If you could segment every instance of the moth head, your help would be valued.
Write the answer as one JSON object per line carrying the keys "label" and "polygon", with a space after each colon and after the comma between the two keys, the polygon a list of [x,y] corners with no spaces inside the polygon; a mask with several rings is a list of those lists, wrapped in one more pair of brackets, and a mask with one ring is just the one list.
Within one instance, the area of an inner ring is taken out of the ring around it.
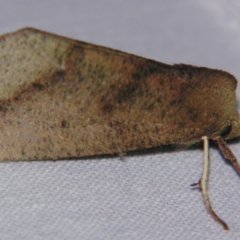
{"label": "moth head", "polygon": [[238,118],[234,119],[229,121],[229,126],[224,130],[222,135],[226,140],[228,139],[237,138],[235,137],[240,137],[240,114],[238,114]]}

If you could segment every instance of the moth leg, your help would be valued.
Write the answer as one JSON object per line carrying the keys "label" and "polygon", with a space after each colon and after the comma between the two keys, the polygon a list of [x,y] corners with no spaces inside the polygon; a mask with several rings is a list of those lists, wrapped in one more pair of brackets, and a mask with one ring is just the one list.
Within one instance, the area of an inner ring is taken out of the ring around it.
{"label": "moth leg", "polygon": [[211,138],[216,141],[222,154],[223,154],[224,158],[230,161],[234,167],[235,169],[238,173],[240,176],[240,166],[237,161],[237,159],[232,152],[226,143],[220,136],[216,136],[216,137]]}
{"label": "moth leg", "polygon": [[209,197],[207,191],[207,184],[209,172],[209,147],[208,140],[207,136],[203,136],[202,138],[204,145],[204,152],[203,169],[202,174],[199,185],[202,193],[204,203],[207,210],[214,220],[221,224],[225,230],[229,230],[229,228],[225,222],[221,219],[218,216],[214,211],[212,208]]}

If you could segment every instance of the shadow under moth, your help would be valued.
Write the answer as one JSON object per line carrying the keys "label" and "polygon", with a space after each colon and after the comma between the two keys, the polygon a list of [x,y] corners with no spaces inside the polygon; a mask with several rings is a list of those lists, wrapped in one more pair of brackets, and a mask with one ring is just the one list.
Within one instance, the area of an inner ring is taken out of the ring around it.
{"label": "shadow under moth", "polygon": [[198,142],[204,141],[204,162],[203,171],[200,181],[192,186],[200,186],[206,208],[213,218],[227,230],[227,225],[214,211],[211,206],[207,191],[208,163],[209,159],[208,148],[208,139],[214,140],[225,158],[231,162],[240,175],[240,167],[236,158],[227,145],[225,141],[240,136],[240,121],[236,106],[236,91],[237,82],[234,76],[224,71],[181,64],[169,65],[108,48],[60,36],[31,28],[25,28],[18,31],[0,36],[0,161],[15,160],[32,160],[55,159],[116,153],[122,155],[128,151],[165,145],[183,145],[187,147]]}

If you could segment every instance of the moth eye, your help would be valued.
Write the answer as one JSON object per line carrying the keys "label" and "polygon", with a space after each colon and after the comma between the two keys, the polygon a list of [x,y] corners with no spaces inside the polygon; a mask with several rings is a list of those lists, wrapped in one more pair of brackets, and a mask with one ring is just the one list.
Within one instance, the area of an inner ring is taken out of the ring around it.
{"label": "moth eye", "polygon": [[231,133],[232,129],[232,125],[228,125],[230,126],[227,126],[222,130],[220,136],[221,134],[221,137],[225,138],[227,136]]}

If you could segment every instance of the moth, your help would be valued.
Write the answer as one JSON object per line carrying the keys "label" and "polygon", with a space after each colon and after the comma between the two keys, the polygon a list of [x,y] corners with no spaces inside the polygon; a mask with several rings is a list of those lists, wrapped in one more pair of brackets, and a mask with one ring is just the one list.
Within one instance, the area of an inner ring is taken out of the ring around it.
{"label": "moth", "polygon": [[225,158],[231,161],[236,170],[240,173],[240,167],[236,158],[227,145],[225,140],[240,137],[240,119],[236,107],[236,91],[237,81],[234,76],[224,71],[181,64],[170,65],[108,48],[60,36],[31,28],[24,28],[15,32],[0,36],[0,161],[15,160],[33,160],[54,159],[116,153],[122,155],[128,151],[165,145],[183,145],[187,147],[199,142],[204,141],[204,166],[201,179],[197,184],[202,191],[204,201],[207,209],[214,219],[227,229],[227,224],[218,217],[211,206],[207,192],[208,154],[208,139],[214,140]]}

